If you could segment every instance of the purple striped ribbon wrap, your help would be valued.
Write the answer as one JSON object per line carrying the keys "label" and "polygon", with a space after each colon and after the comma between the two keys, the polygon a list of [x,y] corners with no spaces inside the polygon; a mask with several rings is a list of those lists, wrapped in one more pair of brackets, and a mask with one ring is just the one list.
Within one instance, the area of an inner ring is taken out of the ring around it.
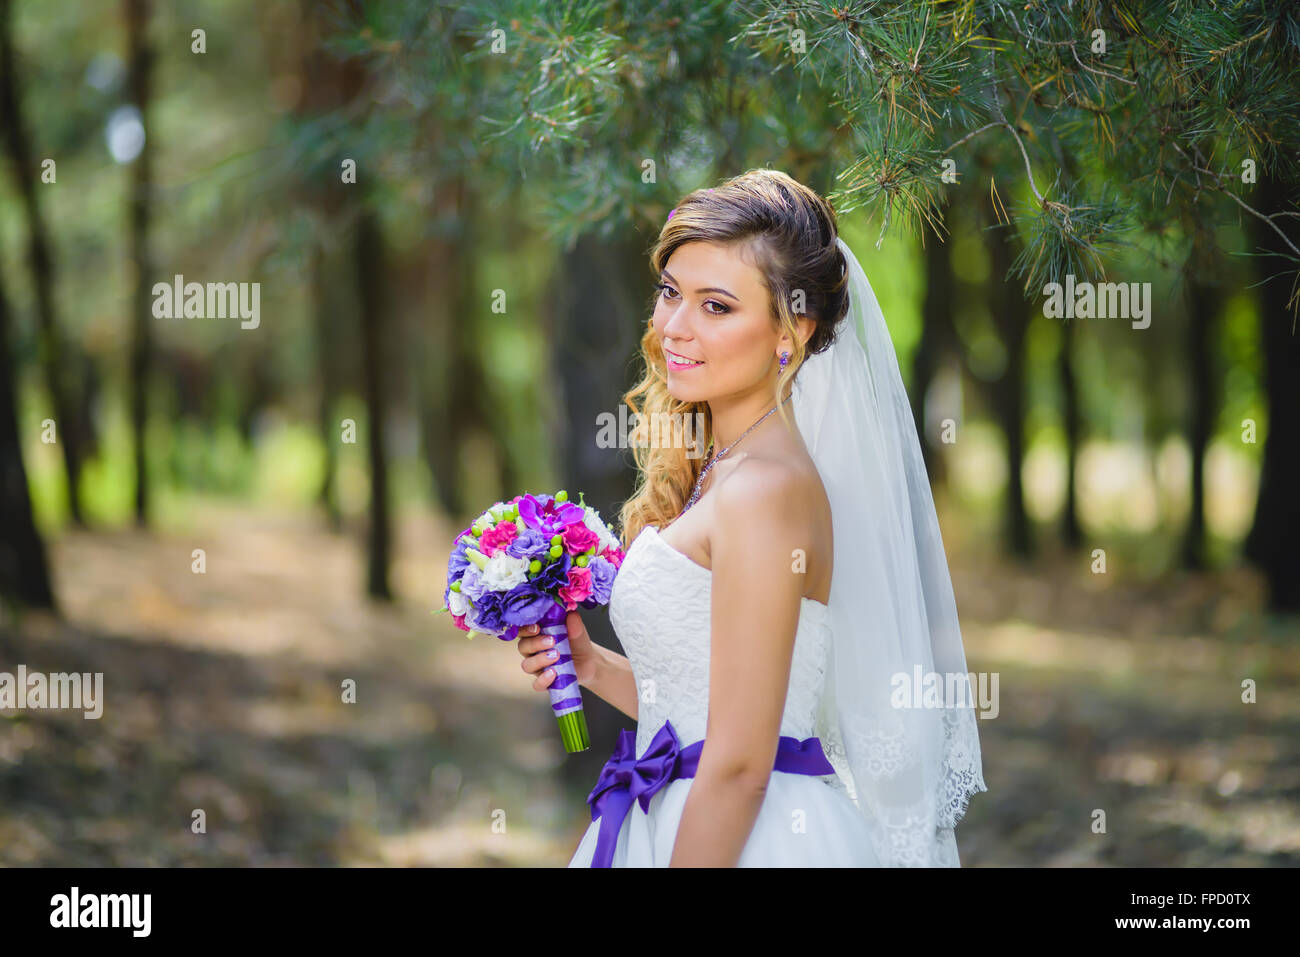
{"label": "purple striped ribbon wrap", "polygon": [[582,710],[582,699],[565,622],[567,611],[562,604],[556,603],[540,620],[540,634],[553,636],[555,640],[553,648],[559,655],[550,666],[555,672],[555,677],[548,689],[552,709],[557,718],[565,714]]}

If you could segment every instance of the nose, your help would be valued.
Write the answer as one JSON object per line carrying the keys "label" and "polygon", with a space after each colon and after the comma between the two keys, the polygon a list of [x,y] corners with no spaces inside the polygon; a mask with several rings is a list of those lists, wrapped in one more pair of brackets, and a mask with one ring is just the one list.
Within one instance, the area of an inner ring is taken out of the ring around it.
{"label": "nose", "polygon": [[666,315],[660,327],[661,337],[665,340],[676,342],[682,342],[691,340],[690,315],[689,309],[683,302],[675,305],[664,304],[660,307],[666,311]]}

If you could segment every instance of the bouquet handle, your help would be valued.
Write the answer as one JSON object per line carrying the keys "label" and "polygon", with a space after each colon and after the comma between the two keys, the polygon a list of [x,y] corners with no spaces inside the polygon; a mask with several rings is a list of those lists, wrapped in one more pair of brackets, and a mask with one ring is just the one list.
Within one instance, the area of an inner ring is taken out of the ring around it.
{"label": "bouquet handle", "polygon": [[563,605],[558,603],[548,610],[540,621],[540,633],[555,638],[554,650],[559,654],[553,666],[555,677],[548,689],[552,708],[557,720],[566,753],[572,754],[590,749],[589,734],[577,677],[565,622],[567,612]]}

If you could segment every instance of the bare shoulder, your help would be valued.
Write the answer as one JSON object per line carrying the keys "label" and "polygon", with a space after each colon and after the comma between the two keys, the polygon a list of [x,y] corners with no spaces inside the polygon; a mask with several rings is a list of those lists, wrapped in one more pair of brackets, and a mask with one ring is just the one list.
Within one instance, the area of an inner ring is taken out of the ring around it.
{"label": "bare shoulder", "polygon": [[761,454],[751,454],[735,466],[716,490],[715,508],[718,528],[726,528],[731,523],[743,523],[747,526],[798,533],[812,531],[817,513],[817,503],[824,494],[816,469],[796,460]]}
{"label": "bare shoulder", "polygon": [[789,557],[797,551],[806,556],[804,597],[826,604],[829,600],[833,563],[833,533],[829,500],[816,464],[805,455],[754,454],[741,461],[717,488],[708,558],[714,569],[729,562],[758,566],[758,556],[784,556],[784,566],[789,568]]}

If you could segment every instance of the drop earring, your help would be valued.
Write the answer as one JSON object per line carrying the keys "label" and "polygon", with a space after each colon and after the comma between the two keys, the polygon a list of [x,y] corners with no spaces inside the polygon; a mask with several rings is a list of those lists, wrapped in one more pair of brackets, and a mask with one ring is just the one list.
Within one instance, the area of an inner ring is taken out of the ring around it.
{"label": "drop earring", "polygon": [[789,352],[783,352],[780,357],[780,371],[784,371],[789,358]]}

